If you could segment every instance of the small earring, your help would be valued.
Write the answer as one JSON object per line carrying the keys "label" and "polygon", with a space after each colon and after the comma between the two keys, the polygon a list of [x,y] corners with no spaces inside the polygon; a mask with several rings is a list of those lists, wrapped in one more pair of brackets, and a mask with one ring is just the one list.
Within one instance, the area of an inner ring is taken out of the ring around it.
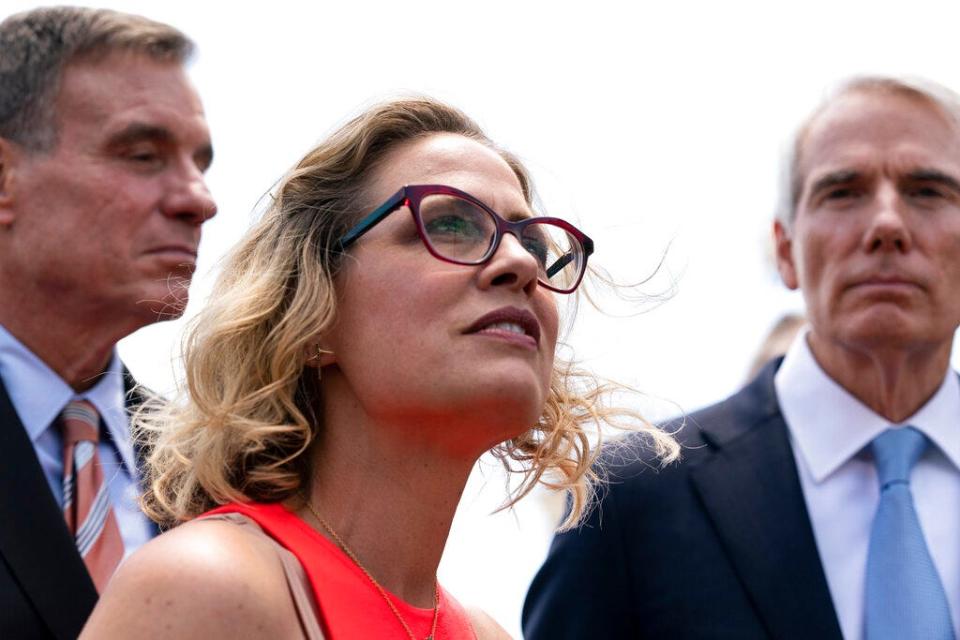
{"label": "small earring", "polygon": [[320,361],[322,358],[323,354],[332,354],[333,352],[328,350],[322,349],[319,343],[316,346],[316,355],[311,358],[311,360],[317,360],[317,375],[318,383],[322,378],[322,368],[320,365]]}

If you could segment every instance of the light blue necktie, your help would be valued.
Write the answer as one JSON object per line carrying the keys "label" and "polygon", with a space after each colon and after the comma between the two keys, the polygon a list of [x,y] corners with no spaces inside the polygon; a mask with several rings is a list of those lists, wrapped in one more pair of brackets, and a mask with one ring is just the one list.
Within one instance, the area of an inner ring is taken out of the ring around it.
{"label": "light blue necktie", "polygon": [[909,483],[911,470],[927,446],[927,437],[912,427],[885,430],[872,443],[880,484],[880,498],[871,533],[866,576],[866,640],[953,640],[954,636],[949,607],[943,586],[926,544],[918,517]]}

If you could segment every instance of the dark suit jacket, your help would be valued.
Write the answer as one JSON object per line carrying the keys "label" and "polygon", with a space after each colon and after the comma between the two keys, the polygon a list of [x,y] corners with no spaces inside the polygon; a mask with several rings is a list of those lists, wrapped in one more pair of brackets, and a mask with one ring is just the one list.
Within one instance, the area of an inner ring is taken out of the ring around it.
{"label": "dark suit jacket", "polygon": [[643,461],[643,445],[635,439],[627,452],[609,449],[604,456],[612,475],[601,501],[581,528],[557,535],[542,568],[533,581],[523,611],[523,628],[527,640],[579,638],[750,639],[841,640],[841,633],[815,543],[785,423],[776,401],[773,379],[779,360],[769,364],[750,385],[723,402],[688,416],[680,437],[684,445],[683,461],[658,472]]}
{"label": "dark suit jacket", "polygon": [[[62,511],[52,495],[30,440],[13,407],[4,385],[0,379],[0,540],[0,638],[12,640],[41,638],[76,639],[97,600],[97,593],[65,523]],[[127,389],[132,388],[129,375]]]}

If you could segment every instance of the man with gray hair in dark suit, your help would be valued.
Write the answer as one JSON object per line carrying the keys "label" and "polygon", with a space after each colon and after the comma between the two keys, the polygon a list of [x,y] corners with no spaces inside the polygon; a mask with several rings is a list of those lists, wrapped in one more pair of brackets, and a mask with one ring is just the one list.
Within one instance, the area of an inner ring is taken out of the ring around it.
{"label": "man with gray hair in dark suit", "polygon": [[213,156],[201,102],[183,71],[194,45],[179,30],[141,17],[98,9],[61,7],[37,9],[9,17],[0,24],[0,427],[0,611],[0,638],[76,638],[117,563],[156,533],[154,527],[137,508],[137,452],[130,439],[127,411],[133,383],[116,354],[115,343],[139,328],[183,313],[202,226],[217,210],[203,179]]}
{"label": "man with gray hair in dark suit", "polygon": [[656,474],[641,462],[615,469],[601,504],[583,528],[558,535],[529,593],[523,616],[527,638],[668,638],[942,640],[960,637],[960,381],[949,366],[954,336],[960,321],[960,100],[952,92],[929,83],[874,77],[850,80],[816,110],[799,131],[790,152],[781,209],[774,224],[779,271],[786,286],[803,291],[809,323],[783,358],[772,362],[742,390],[721,403],[688,416],[680,436],[687,446],[684,462]]}

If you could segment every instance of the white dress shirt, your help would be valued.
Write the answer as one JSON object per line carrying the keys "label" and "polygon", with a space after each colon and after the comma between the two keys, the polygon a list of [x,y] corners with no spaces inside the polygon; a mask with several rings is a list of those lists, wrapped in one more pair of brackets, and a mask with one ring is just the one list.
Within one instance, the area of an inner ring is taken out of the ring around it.
{"label": "white dress shirt", "polygon": [[825,574],[845,640],[858,640],[864,637],[865,579],[870,531],[879,499],[879,482],[869,445],[875,437],[890,427],[911,425],[926,435],[932,443],[914,467],[910,482],[920,522],[933,560],[945,588],[956,636],[960,639],[960,382],[956,373],[949,370],[936,394],[919,410],[900,424],[894,424],[873,412],[828,376],[815,360],[803,331],[792,344],[774,380],[779,404],[788,428],[804,495]]}
{"label": "white dress shirt", "polygon": [[133,448],[129,433],[129,423],[125,408],[125,393],[121,364],[115,352],[107,371],[91,389],[79,394],[0,324],[0,375],[13,405],[33,445],[50,488],[58,504],[62,505],[63,459],[62,437],[54,422],[68,402],[75,398],[89,400],[100,414],[110,438],[101,437],[98,453],[124,545],[125,557],[151,538],[154,529],[137,506],[138,487]]}

